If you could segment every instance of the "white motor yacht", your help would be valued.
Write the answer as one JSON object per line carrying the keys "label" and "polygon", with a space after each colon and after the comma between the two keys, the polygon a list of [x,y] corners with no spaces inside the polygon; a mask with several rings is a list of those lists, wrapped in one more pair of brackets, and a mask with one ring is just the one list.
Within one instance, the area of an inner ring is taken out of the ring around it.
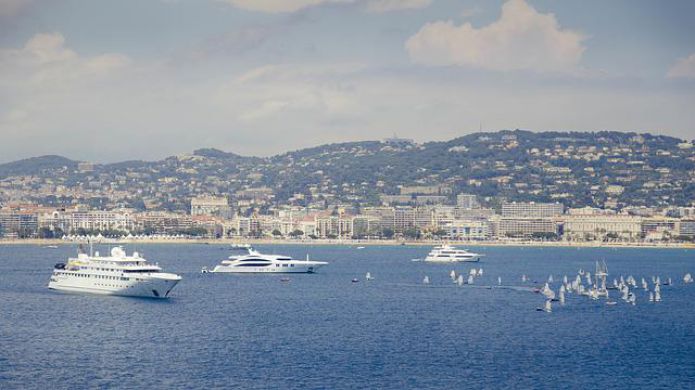
{"label": "white motor yacht", "polygon": [[478,262],[483,255],[482,254],[472,253],[464,249],[457,249],[456,247],[449,245],[443,245],[432,248],[432,250],[425,259],[426,262]]}
{"label": "white motor yacht", "polygon": [[317,261],[303,260],[295,260],[288,256],[279,255],[263,254],[251,248],[246,248],[248,253],[240,255],[233,255],[219,264],[209,271],[203,270],[203,272],[222,273],[314,273],[318,268],[327,264],[327,262]]}
{"label": "white motor yacht", "polygon": [[67,263],[59,263],[55,265],[48,287],[52,289],[73,292],[127,296],[159,298],[167,298],[174,287],[181,280],[181,276],[170,273],[164,273],[157,264],[150,264],[136,252],[128,257],[122,247],[113,247],[109,256],[100,256],[98,251],[93,254],[79,253],[76,258],[69,258]]}

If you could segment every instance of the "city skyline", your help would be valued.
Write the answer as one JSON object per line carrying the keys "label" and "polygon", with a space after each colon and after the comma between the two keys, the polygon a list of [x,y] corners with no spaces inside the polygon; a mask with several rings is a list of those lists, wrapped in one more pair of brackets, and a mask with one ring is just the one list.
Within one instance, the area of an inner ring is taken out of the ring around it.
{"label": "city skyline", "polygon": [[691,2],[670,2],[667,8],[653,2],[603,2],[501,1],[389,0],[205,1],[97,2],[12,0],[0,4],[0,107],[1,163],[51,153],[81,160],[107,162],[135,159],[153,160],[209,146],[243,155],[265,156],[327,143],[381,139],[395,134],[418,141],[444,140],[482,130],[508,129],[652,132],[691,140],[695,134],[695,115],[690,108],[695,100],[695,48]]}

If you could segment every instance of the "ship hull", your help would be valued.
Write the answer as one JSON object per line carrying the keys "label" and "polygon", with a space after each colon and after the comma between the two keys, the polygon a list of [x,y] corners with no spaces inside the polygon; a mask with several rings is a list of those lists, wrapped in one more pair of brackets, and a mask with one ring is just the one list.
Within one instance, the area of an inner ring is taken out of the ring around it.
{"label": "ship hull", "polygon": [[84,278],[68,277],[61,278],[53,276],[48,286],[49,289],[73,293],[78,293],[138,297],[143,297],[159,299],[169,298],[168,297],[172,289],[178,284],[179,280],[161,279],[151,279],[120,281],[101,281],[93,282],[90,280],[81,280]]}
{"label": "ship hull", "polygon": [[324,264],[295,264],[293,266],[281,267],[270,266],[252,267],[246,267],[219,265],[209,272],[216,273],[313,273]]}

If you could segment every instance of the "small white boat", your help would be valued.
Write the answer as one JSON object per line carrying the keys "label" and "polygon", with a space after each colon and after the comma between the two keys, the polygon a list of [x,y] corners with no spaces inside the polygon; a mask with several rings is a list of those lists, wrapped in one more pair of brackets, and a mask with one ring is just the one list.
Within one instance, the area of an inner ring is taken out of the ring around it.
{"label": "small white boat", "polygon": [[427,285],[431,283],[430,282],[429,276],[425,276],[422,282],[422,283]]}
{"label": "small white boat", "polygon": [[359,250],[360,249],[365,249],[365,247],[363,246],[359,246],[355,248]]}
{"label": "small white boat", "polygon": [[367,272],[365,276],[365,278],[368,282],[369,281],[373,280],[373,278],[370,272]]}
{"label": "small white boat", "polygon": [[690,273],[686,273],[683,278],[684,283],[689,284],[693,282],[693,278],[691,274]]}

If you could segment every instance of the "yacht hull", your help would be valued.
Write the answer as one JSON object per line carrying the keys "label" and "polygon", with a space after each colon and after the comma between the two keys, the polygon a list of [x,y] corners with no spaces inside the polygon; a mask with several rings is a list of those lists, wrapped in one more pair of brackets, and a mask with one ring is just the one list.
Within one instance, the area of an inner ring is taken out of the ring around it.
{"label": "yacht hull", "polygon": [[223,265],[219,265],[209,272],[216,273],[312,273],[325,264],[299,264],[295,263],[293,266],[281,267],[270,266],[252,267],[238,267]]}
{"label": "yacht hull", "polygon": [[76,280],[80,278],[62,278],[62,280],[54,277],[49,283],[48,288],[54,290],[76,293],[81,293],[103,295],[109,295],[139,297],[143,297],[159,299],[169,298],[168,297],[172,289],[178,284],[179,280],[159,279],[148,279],[137,281],[109,281],[102,283],[90,283],[90,281]]}
{"label": "yacht hull", "polygon": [[426,258],[424,262],[437,263],[448,263],[469,262],[478,262],[480,261],[480,257],[474,257],[476,258],[464,259],[443,259],[439,258],[435,259]]}

